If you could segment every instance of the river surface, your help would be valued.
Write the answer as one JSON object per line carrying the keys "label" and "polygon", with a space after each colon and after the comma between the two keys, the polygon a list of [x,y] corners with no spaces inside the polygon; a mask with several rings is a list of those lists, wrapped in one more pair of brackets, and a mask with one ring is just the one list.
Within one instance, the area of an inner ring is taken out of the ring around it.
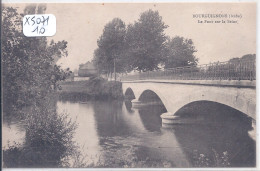
{"label": "river surface", "polygon": [[[67,113],[72,120],[77,122],[78,126],[73,139],[77,145],[81,154],[81,162],[85,163],[85,167],[223,167],[254,167],[256,162],[256,143],[248,135],[251,125],[242,119],[225,118],[218,122],[211,123],[210,121],[205,121],[204,124],[187,124],[175,125],[170,128],[163,128],[160,116],[165,110],[161,105],[152,105],[139,108],[131,108],[131,103],[127,102],[107,101],[89,101],[85,103],[68,101],[64,102],[58,101],[56,106],[58,114]],[[3,147],[7,149],[7,144],[22,143],[25,135],[25,131],[19,122],[3,122],[3,138]],[[205,110],[205,108],[197,106],[196,111]],[[212,109],[211,113],[217,112]],[[191,111],[195,110],[194,105]]]}

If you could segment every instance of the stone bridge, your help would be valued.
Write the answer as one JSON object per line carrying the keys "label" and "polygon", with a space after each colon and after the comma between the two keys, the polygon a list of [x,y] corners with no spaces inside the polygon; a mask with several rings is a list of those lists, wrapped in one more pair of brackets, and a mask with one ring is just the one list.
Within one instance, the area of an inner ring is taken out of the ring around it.
{"label": "stone bridge", "polygon": [[123,92],[125,96],[132,95],[132,103],[137,104],[143,101],[139,98],[148,90],[152,91],[159,97],[168,112],[161,115],[162,123],[168,124],[173,123],[176,118],[175,113],[184,106],[189,104],[193,102],[202,101],[207,101],[220,103],[242,112],[255,121],[256,119],[256,96],[255,81],[245,80],[232,80],[234,81],[227,80],[223,80],[219,81],[215,80],[141,80],[137,81],[123,81],[122,84]]}

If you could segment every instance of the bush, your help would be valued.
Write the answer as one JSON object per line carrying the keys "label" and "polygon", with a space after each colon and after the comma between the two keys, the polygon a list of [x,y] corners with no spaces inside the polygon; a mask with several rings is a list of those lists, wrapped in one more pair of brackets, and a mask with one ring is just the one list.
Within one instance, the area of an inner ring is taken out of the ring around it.
{"label": "bush", "polygon": [[66,114],[58,115],[55,110],[54,104],[52,100],[45,100],[40,106],[35,104],[31,107],[30,112],[26,114],[25,127],[26,131],[25,142],[22,146],[15,146],[9,147],[9,149],[4,151],[4,159],[5,167],[58,167],[63,165],[63,159],[74,151],[76,147],[72,139],[73,139],[74,132],[77,126],[76,123],[71,121]]}
{"label": "bush", "polygon": [[63,84],[63,88],[61,92],[59,92],[59,96],[60,100],[85,101],[91,99],[101,100],[114,99],[123,99],[122,84],[121,82],[108,81],[103,78],[99,77],[91,77],[88,81],[80,82],[75,82]]}

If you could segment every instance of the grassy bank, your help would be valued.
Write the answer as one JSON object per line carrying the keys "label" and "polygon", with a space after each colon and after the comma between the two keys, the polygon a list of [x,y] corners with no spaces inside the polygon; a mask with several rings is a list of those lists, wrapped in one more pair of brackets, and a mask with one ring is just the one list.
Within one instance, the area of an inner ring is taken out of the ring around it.
{"label": "grassy bank", "polygon": [[60,83],[61,89],[58,94],[59,94],[59,99],[62,100],[73,100],[77,101],[94,100],[103,100],[112,99],[114,100],[123,98],[122,90],[122,86],[121,82],[108,81],[102,78],[96,77],[94,78],[90,78],[89,80],[83,81],[62,82]]}

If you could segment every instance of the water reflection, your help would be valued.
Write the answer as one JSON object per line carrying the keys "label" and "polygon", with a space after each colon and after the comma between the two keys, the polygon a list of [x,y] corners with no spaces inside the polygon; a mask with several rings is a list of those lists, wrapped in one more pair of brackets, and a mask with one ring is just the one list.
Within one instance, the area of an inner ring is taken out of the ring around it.
{"label": "water reflection", "polygon": [[194,151],[198,151],[200,155],[203,154],[209,158],[211,162],[210,164],[213,166],[217,163],[214,163],[215,158],[214,149],[220,156],[223,152],[227,151],[229,155],[229,161],[232,166],[240,167],[245,166],[243,167],[250,166],[255,166],[255,142],[251,139],[249,137],[246,131],[241,131],[241,128],[235,130],[231,127],[225,127],[214,125],[216,126],[204,125],[176,125],[172,128],[175,135],[181,147],[184,151],[188,158],[191,163],[195,164],[196,160],[192,157],[194,156]]}
{"label": "water reflection", "polygon": [[161,129],[162,121],[160,117],[160,115],[166,111],[163,106],[159,105],[151,105],[147,106],[143,106],[143,107],[139,109],[139,115],[141,119],[143,125],[146,129],[147,130],[152,132],[156,131],[157,132],[161,132]]}
{"label": "water reflection", "polygon": [[87,165],[94,165],[98,162],[100,154],[99,138],[96,131],[97,127],[93,113],[94,113],[92,106],[94,105],[90,102],[86,103],[74,102],[63,102],[59,101],[57,104],[57,112],[60,114],[64,113],[68,113],[69,114],[71,119],[77,123],[78,123],[78,125],[74,135],[73,139],[77,144],[80,150],[84,157],[84,163]]}
{"label": "water reflection", "polygon": [[12,122],[6,123],[8,122],[3,122],[2,125],[2,145],[3,149],[8,149],[8,146],[14,146],[16,144],[24,144],[25,132],[25,130],[22,124],[23,123],[16,122]]}
{"label": "water reflection", "polygon": [[127,100],[124,102],[125,106],[125,107],[129,113],[133,113],[134,111],[132,108],[132,102],[128,100]]}
{"label": "water reflection", "polygon": [[[217,110],[209,110],[216,108],[206,103],[202,104],[197,104],[181,109],[178,114],[187,118],[189,117],[194,118],[196,113],[204,119],[204,124],[195,124],[175,125],[168,129],[161,128],[161,120],[160,115],[166,110],[161,106],[156,105],[148,106],[144,106],[138,109],[130,108],[131,104],[114,101],[96,101],[84,103],[74,102],[65,102],[59,101],[55,108],[59,115],[67,113],[70,119],[78,124],[72,139],[76,144],[77,150],[81,152],[80,159],[84,165],[78,164],[75,165],[70,161],[69,167],[190,167],[194,167],[246,166],[255,167],[256,155],[255,150],[256,146],[255,142],[248,136],[247,131],[251,129],[250,121],[246,118],[238,115],[222,106],[217,106]],[[5,135],[16,132],[22,136],[26,136],[21,133],[22,129],[17,129],[18,123],[12,123],[9,128],[5,123],[3,127]],[[75,156],[71,150],[71,160],[75,160]],[[49,163],[43,167],[55,166]],[[205,112],[209,114],[205,117],[202,113]],[[52,152],[57,153],[54,147]],[[223,114],[216,113],[217,111]],[[213,116],[218,115],[218,117]]]}

